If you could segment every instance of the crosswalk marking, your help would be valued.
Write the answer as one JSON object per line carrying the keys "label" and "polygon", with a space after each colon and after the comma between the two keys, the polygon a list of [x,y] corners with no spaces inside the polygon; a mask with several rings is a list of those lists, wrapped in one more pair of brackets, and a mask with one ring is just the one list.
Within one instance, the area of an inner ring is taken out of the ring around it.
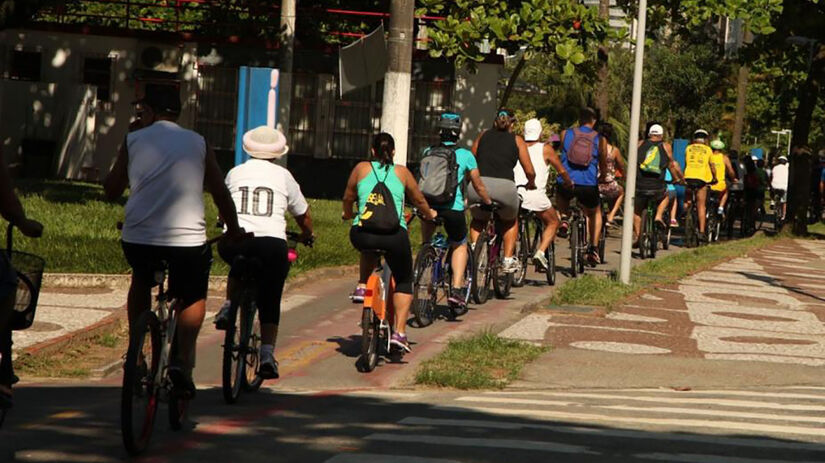
{"label": "crosswalk marking", "polygon": [[366,436],[366,440],[414,443],[418,443],[479,448],[490,448],[566,453],[586,455],[593,455],[600,454],[585,447],[576,445],[552,442],[509,439],[481,438],[472,438],[454,437],[439,435],[413,434],[393,434],[377,433]]}
{"label": "crosswalk marking", "polygon": [[503,397],[483,397],[469,396],[467,397],[460,397],[455,399],[455,401],[463,402],[461,401],[488,403],[515,404],[526,405],[564,406],[579,405],[577,402],[558,401],[531,399],[505,398]]}
{"label": "crosswalk marking", "polygon": [[634,458],[659,461],[687,463],[705,463],[709,462],[720,463],[816,463],[810,461],[788,460],[777,460],[773,459],[769,460],[763,459],[759,459],[700,454],[680,454],[658,453],[651,453],[647,454],[641,454],[633,455]]}
{"label": "crosswalk marking", "polygon": [[394,463],[459,463],[458,461],[445,459],[420,457],[397,455],[358,453],[349,453],[347,454],[339,454],[325,461],[325,463],[384,463],[391,461]]}
{"label": "crosswalk marking", "polygon": [[[756,408],[797,411],[825,412],[825,406],[769,402],[739,400],[704,398],[657,397],[641,396],[635,396],[612,394],[578,393],[528,392],[513,391],[505,394],[514,395],[526,394],[559,397],[614,400],[627,400],[637,402],[644,402],[661,403],[666,400],[669,404],[712,405],[739,408]],[[539,405],[541,401],[534,401],[530,403]],[[497,392],[487,394],[502,394]]]}
{"label": "crosswalk marking", "polygon": [[599,405],[594,408],[599,408],[622,411],[636,411],[648,413],[669,413],[674,414],[678,413],[687,415],[706,416],[717,416],[733,418],[754,419],[772,421],[792,421],[804,423],[816,423],[821,424],[825,423],[825,417],[814,416],[792,415],[771,414],[744,412],[735,412],[727,410],[710,410],[690,408],[670,407],[637,407],[622,405]]}
{"label": "crosswalk marking", "polygon": [[[725,395],[749,397],[756,397],[788,399],[818,400],[820,401],[825,400],[825,395],[819,395],[792,393],[761,392],[759,391],[733,390],[690,390],[688,391],[679,391],[678,394],[693,395]],[[661,389],[641,389],[637,392],[668,392]]]}

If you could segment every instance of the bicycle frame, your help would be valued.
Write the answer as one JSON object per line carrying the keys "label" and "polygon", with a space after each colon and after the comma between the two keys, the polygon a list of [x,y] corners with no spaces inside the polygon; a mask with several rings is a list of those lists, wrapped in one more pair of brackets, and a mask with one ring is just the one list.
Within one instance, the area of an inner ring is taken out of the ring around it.
{"label": "bicycle frame", "polygon": [[168,296],[164,289],[164,283],[166,275],[166,271],[156,273],[156,281],[162,277],[156,301],[157,299],[157,304],[154,310],[161,325],[161,349],[159,361],[159,366],[154,379],[154,384],[156,389],[168,391],[169,384],[166,384],[167,373],[177,323],[177,312],[174,308],[174,301],[170,301]]}
{"label": "bicycle frame", "polygon": [[[379,262],[378,266],[368,280],[363,306],[371,309],[379,321],[379,330],[386,330],[387,334],[386,339],[386,347],[388,353],[390,350],[390,342],[393,329],[392,325],[394,321],[394,307],[392,301],[392,294],[394,293],[395,283],[391,273],[390,267],[379,257]],[[378,289],[377,293],[375,290],[376,286]]]}

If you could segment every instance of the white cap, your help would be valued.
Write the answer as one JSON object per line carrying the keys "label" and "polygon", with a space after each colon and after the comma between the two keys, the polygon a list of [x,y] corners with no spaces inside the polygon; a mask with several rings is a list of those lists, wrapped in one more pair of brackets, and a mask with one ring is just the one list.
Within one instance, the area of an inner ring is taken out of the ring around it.
{"label": "white cap", "polygon": [[653,124],[650,128],[648,132],[648,136],[660,136],[664,135],[664,131],[662,126],[658,124]]}
{"label": "white cap", "polygon": [[261,159],[279,159],[289,151],[285,137],[281,131],[267,126],[260,126],[245,133],[243,137],[243,148],[251,157]]}
{"label": "white cap", "polygon": [[540,138],[542,131],[542,127],[541,122],[537,119],[534,118],[527,121],[524,126],[524,140],[528,142],[536,141]]}

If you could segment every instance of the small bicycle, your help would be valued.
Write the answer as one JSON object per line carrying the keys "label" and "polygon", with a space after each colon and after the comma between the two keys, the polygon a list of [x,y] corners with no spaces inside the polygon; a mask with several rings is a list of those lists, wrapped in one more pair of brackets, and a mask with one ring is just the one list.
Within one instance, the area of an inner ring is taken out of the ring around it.
{"label": "small bicycle", "polygon": [[[435,320],[439,288],[447,298],[453,289],[451,260],[453,251],[444,233],[438,232],[433,235],[431,241],[423,244],[416,257],[414,267],[414,278],[412,312],[418,327],[424,327],[429,325]],[[461,289],[464,297],[463,304],[455,304],[448,301],[450,316],[454,319],[468,312],[467,304],[470,298],[473,285],[473,270],[474,266],[473,253],[469,252],[464,274],[464,285]],[[443,225],[443,219],[437,217],[434,222],[438,226]]]}
{"label": "small bicycle", "polygon": [[656,210],[658,206],[658,199],[655,195],[645,194],[638,192],[638,194],[644,198],[647,207],[642,211],[641,226],[639,238],[639,243],[640,259],[650,258],[655,259],[659,243],[659,231],[656,226],[655,219]]}
{"label": "small bicycle", "polygon": [[[537,250],[544,231],[544,225],[541,219],[532,211],[520,209],[519,216],[519,232],[517,242],[517,249],[516,254],[521,264],[520,270],[514,277],[513,282],[513,286],[519,287],[525,283],[526,275],[530,260]],[[548,285],[554,285],[556,276],[555,253],[555,249],[554,242],[551,242],[545,254],[549,266],[545,269],[536,264],[535,270],[538,273],[544,272]]]}
{"label": "small bicycle", "polygon": [[[260,323],[256,315],[256,294],[257,290],[256,275],[260,274],[262,262],[253,256],[238,255],[233,262],[231,267],[240,280],[240,296],[231,299],[230,311],[224,337],[222,364],[222,388],[224,399],[229,405],[238,401],[241,391],[254,392],[261,387],[263,380],[258,373],[259,366],[259,351],[261,343]],[[297,256],[296,248],[299,243],[311,248],[314,240],[301,240],[301,234],[287,231],[287,238],[291,263]]]}
{"label": "small bicycle", "polygon": [[383,354],[390,357],[400,352],[400,349],[394,348],[391,343],[391,338],[394,331],[395,313],[392,298],[395,285],[389,265],[384,263],[385,250],[365,250],[361,252],[373,253],[379,259],[376,268],[367,280],[361,320],[362,335],[361,340],[361,353],[356,365],[360,372],[372,372],[377,365],[379,357]]}
{"label": "small bicycle", "polygon": [[478,304],[483,304],[489,299],[491,282],[497,298],[503,299],[509,296],[513,279],[512,274],[501,271],[502,254],[503,252],[502,239],[498,232],[496,214],[499,207],[496,203],[489,206],[475,205],[470,207],[480,207],[490,212],[490,217],[481,233],[478,237],[473,250],[475,263],[473,279],[473,288],[472,293],[474,301]]}

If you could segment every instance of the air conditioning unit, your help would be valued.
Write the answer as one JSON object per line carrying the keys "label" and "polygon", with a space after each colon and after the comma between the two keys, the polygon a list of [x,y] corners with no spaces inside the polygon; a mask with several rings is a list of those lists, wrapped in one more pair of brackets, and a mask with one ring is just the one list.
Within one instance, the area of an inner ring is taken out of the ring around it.
{"label": "air conditioning unit", "polygon": [[180,72],[182,57],[182,49],[176,46],[172,46],[160,44],[143,44],[138,47],[137,60],[137,68],[147,70],[175,73]]}

